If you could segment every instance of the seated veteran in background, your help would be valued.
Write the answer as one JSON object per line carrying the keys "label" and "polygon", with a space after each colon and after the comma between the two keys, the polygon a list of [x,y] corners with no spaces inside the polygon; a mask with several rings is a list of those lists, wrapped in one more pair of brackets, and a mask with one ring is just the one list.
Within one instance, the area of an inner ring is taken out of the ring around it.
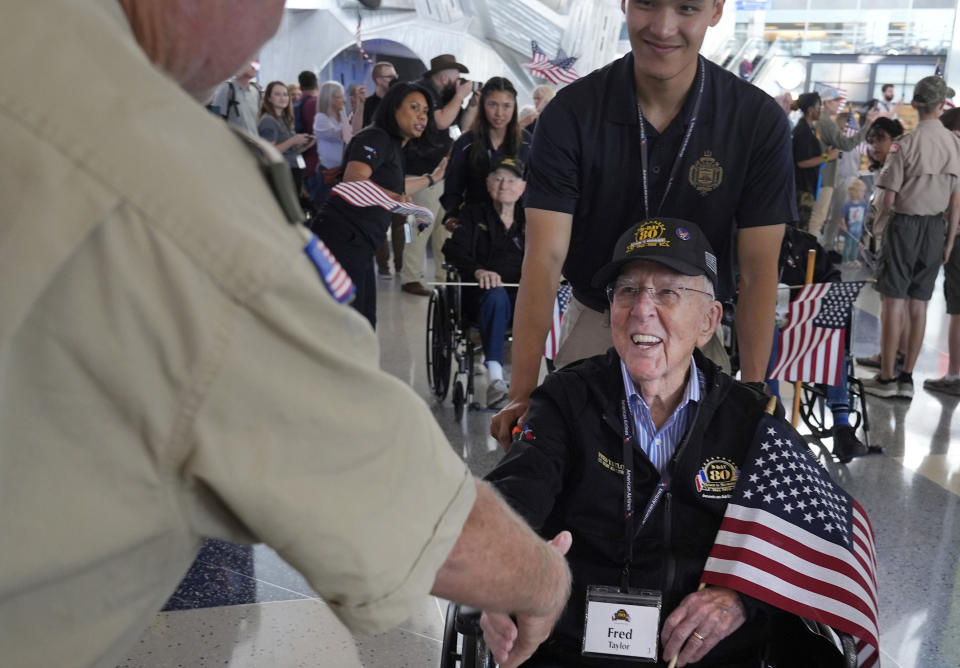
{"label": "seated veteran in background", "polygon": [[486,177],[486,185],[491,200],[468,205],[461,210],[457,227],[443,248],[444,258],[458,270],[463,281],[477,281],[479,288],[464,288],[463,303],[467,319],[478,324],[488,375],[486,402],[488,408],[500,408],[507,398],[508,388],[503,376],[504,340],[512,321],[517,287],[503,287],[503,283],[516,284],[520,279],[524,248],[524,210],[520,202],[526,184],[523,178],[523,163],[510,157],[497,162]]}
{"label": "seated veteran in background", "polygon": [[[662,595],[662,626],[650,631],[661,639],[660,666],[679,652],[679,665],[759,668],[774,622],[786,614],[727,588],[712,586],[696,590],[730,496],[696,484],[699,471],[709,462],[723,462],[736,477],[769,399],[764,393],[731,378],[696,349],[712,337],[721,317],[721,305],[715,298],[717,264],[708,241],[696,224],[667,218],[640,222],[619,237],[612,260],[594,276],[594,286],[607,286],[613,346],[605,355],[584,359],[551,374],[532,394],[524,430],[488,478],[512,507],[543,535],[563,529],[573,533],[572,547],[567,556],[574,577],[571,599],[550,637],[524,666],[543,668],[637,665],[617,657],[598,659],[581,655],[588,586],[626,586],[657,591]],[[484,613],[481,624],[494,655],[511,644],[512,623],[506,616]],[[632,470],[633,524],[632,558],[625,537],[625,470]]]}

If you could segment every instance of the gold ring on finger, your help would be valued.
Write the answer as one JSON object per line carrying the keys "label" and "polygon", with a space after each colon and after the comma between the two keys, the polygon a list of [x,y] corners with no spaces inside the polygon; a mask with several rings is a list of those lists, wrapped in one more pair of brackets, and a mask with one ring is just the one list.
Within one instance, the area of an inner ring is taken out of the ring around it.
{"label": "gold ring on finger", "polygon": [[696,631],[695,630],[692,634],[695,638],[702,642],[705,641],[705,637]]}

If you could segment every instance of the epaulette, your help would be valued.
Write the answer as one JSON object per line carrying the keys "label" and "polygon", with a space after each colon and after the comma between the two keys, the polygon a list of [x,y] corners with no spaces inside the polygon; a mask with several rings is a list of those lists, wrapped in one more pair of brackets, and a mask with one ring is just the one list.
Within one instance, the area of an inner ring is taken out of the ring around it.
{"label": "epaulette", "polygon": [[298,224],[306,222],[306,217],[300,205],[292,173],[282,154],[271,144],[257,137],[252,136],[231,124],[227,124],[230,128],[255,158],[287,220],[291,224]]}

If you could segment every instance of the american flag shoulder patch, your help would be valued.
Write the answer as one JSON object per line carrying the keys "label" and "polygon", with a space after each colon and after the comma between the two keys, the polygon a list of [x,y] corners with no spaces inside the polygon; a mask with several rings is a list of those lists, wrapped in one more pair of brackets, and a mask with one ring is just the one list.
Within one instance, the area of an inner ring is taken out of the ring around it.
{"label": "american flag shoulder patch", "polygon": [[315,235],[311,235],[304,249],[307,256],[315,266],[323,283],[331,295],[340,304],[348,303],[353,298],[356,292],[356,288],[349,276],[324,243]]}

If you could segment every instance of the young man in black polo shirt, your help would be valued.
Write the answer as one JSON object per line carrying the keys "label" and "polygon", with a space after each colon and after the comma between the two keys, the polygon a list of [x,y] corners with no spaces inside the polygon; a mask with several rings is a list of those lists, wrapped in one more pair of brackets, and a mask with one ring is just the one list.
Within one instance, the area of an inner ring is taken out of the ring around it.
{"label": "young man in black polo shirt", "polygon": [[[526,252],[514,323],[513,368],[509,404],[495,417],[490,431],[506,446],[514,423],[525,413],[529,393],[536,387],[543,344],[551,322],[553,298],[562,271],[573,287],[574,299],[564,321],[564,337],[558,361],[564,363],[603,351],[610,345],[609,328],[604,328],[606,302],[601,288],[591,287],[590,278],[608,258],[619,235],[640,219],[663,216],[694,220],[706,233],[719,258],[722,297],[734,294],[733,243],[740,273],[737,320],[743,381],[763,381],[772,341],[776,295],[777,258],[785,224],[796,220],[789,124],[781,108],[767,95],[698,55],[706,30],[720,20],[725,0],[622,0],[633,52],[562,90],[544,110],[536,130],[528,170]],[[646,160],[642,159],[641,134],[646,140]]]}

